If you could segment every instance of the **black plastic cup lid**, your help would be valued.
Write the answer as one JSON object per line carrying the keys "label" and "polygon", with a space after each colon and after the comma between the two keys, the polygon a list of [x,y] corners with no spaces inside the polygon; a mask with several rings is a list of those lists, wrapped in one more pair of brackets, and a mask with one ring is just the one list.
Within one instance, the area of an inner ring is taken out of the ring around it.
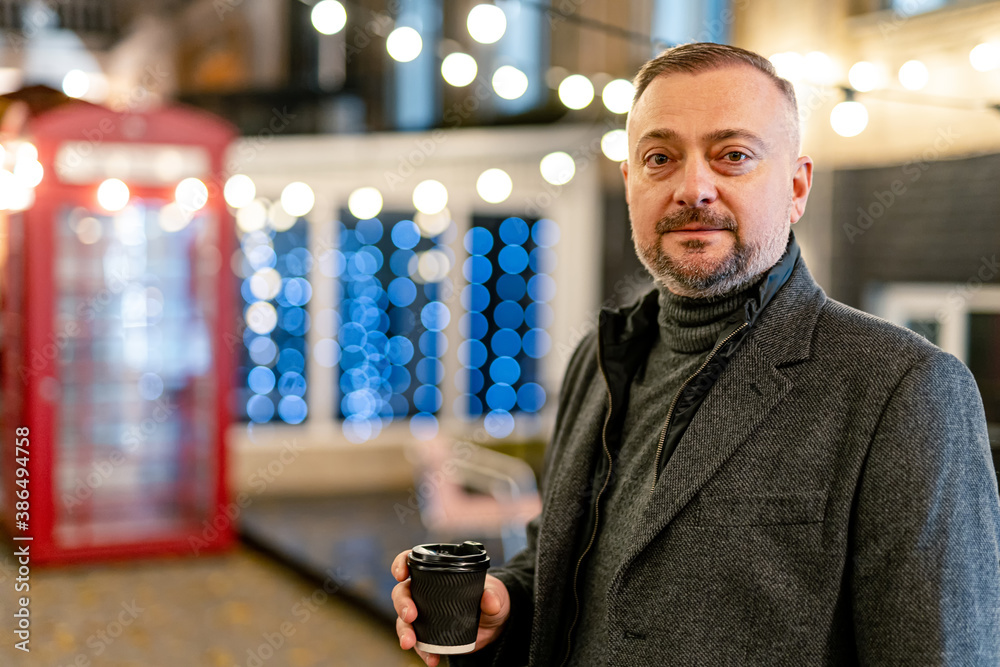
{"label": "black plastic cup lid", "polygon": [[460,544],[426,544],[413,547],[408,559],[413,563],[432,567],[453,568],[486,569],[491,561],[482,543],[467,541]]}

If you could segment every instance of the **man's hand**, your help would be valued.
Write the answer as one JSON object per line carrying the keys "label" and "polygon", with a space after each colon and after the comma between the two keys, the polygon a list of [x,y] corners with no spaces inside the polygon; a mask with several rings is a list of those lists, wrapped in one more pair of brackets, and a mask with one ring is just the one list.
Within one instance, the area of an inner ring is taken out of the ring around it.
{"label": "man's hand", "polygon": [[[510,599],[505,585],[497,578],[487,574],[484,591],[481,601],[481,615],[475,650],[479,650],[494,641],[499,635],[510,613]],[[410,595],[410,585],[407,558],[409,551],[404,551],[394,559],[391,569],[393,575],[399,583],[393,589],[392,598],[397,615],[396,628],[401,648],[407,650],[415,647],[416,639],[412,623],[419,613]],[[414,649],[421,659],[430,667],[436,667],[440,661],[440,656]]]}

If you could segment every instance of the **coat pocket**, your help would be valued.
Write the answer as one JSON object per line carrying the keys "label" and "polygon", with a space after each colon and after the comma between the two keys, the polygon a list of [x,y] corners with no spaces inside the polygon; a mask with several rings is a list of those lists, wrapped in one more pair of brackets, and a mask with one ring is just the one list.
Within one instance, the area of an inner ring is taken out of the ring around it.
{"label": "coat pocket", "polygon": [[806,492],[802,493],[774,495],[769,494],[751,495],[700,496],[697,508],[697,524],[705,526],[752,526],[802,524],[822,522],[825,514],[826,494],[822,492]]}

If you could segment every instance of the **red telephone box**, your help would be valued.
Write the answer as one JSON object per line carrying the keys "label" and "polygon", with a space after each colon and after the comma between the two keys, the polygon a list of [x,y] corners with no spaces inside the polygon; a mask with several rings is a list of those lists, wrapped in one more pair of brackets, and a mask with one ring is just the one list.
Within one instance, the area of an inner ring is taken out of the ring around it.
{"label": "red telephone box", "polygon": [[[3,459],[0,463],[0,496],[5,527],[14,537],[30,536],[33,563],[177,553],[200,553],[225,547],[233,540],[233,525],[223,510],[227,503],[225,428],[228,420],[227,389],[233,371],[224,334],[233,317],[228,263],[235,248],[232,220],[222,196],[223,154],[235,135],[228,125],[208,114],[184,108],[170,108],[125,114],[75,101],[28,119],[15,137],[7,135],[0,179],[0,208],[6,208],[2,282]],[[29,490],[28,521],[14,511],[25,487]],[[15,429],[28,429],[27,447],[15,449]]]}

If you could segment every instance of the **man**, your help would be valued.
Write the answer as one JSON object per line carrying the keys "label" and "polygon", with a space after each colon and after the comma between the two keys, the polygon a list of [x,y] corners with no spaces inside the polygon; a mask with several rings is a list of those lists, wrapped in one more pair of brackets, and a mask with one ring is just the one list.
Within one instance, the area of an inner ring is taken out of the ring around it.
{"label": "man", "polygon": [[[799,128],[794,91],[760,55],[732,47],[693,43],[666,51],[640,70],[628,123],[629,157],[622,166],[636,251],[660,287],[623,311],[602,313],[598,331],[583,341],[568,366],[543,482],[543,513],[529,525],[529,546],[486,580],[477,652],[451,663],[483,665],[715,665],[1000,665],[1000,504],[992,471],[982,404],[973,377],[961,363],[916,335],[829,299],[811,278],[789,227],[803,215],[811,183],[812,160],[799,155]],[[403,649],[414,645],[412,622],[418,613],[409,594],[404,552],[393,562],[397,631]],[[441,658],[420,655],[431,666]]]}

